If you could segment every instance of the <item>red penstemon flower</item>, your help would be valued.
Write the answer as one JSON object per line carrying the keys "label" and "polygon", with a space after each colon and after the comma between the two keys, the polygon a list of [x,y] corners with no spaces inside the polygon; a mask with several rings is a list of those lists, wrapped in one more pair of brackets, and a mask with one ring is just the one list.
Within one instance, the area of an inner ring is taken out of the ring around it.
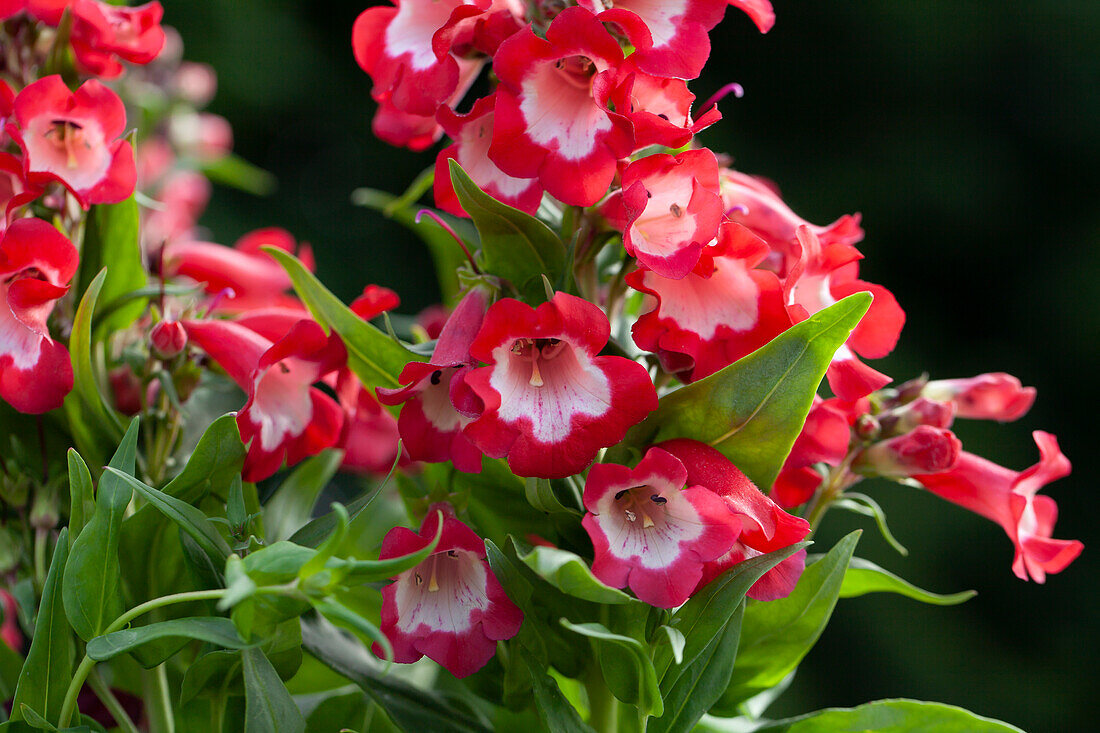
{"label": "red penstemon flower", "polygon": [[8,153],[0,152],[0,233],[4,230],[15,211],[26,204],[38,198],[42,192],[41,188],[28,183],[23,163],[16,157]]}
{"label": "red penstemon flower", "polygon": [[989,419],[1005,422],[1016,420],[1025,415],[1035,401],[1036,391],[1034,387],[1023,387],[1019,379],[1005,373],[990,373],[968,378],[930,381],[922,390],[922,395],[933,400],[949,402],[955,406],[957,416],[962,418]]}
{"label": "red penstemon flower", "polygon": [[779,507],[790,508],[800,506],[811,498],[823,480],[823,475],[813,466],[819,462],[833,467],[839,465],[847,455],[852,438],[849,422],[843,410],[837,407],[837,400],[824,400],[816,396],[804,425],[778,475],[769,496]]}
{"label": "red penstemon flower", "polygon": [[68,188],[84,208],[96,203],[114,203],[129,197],[135,188],[136,174],[133,150],[128,141],[116,139],[123,133],[126,123],[125,108],[116,93],[95,80],[89,80],[73,93],[57,74],[31,83],[18,94],[14,102],[14,117],[19,125],[8,124],[8,131],[22,148],[27,179],[32,183],[42,185],[56,180]]}
{"label": "red penstemon flower", "polygon": [[47,222],[38,219],[28,218],[14,221],[0,236],[0,397],[22,413],[42,413],[60,407],[66,394],[73,388],[73,375],[69,354],[63,344],[51,338],[46,323],[56,301],[65,294],[78,266],[78,254],[72,243]]}
{"label": "red penstemon flower", "polygon": [[73,18],[71,43],[77,61],[82,68],[93,74],[106,78],[113,78],[121,75],[124,69],[119,59],[138,64],[147,64],[157,57],[165,43],[165,33],[160,24],[164,11],[159,1],[135,7],[121,7],[97,0],[73,0],[71,7]]}
{"label": "red penstemon flower", "polygon": [[594,304],[561,292],[536,309],[513,299],[501,299],[490,308],[481,329],[469,350],[473,357],[491,365],[470,371],[465,381],[484,404],[484,411],[464,432],[487,456],[508,458],[509,467],[518,475],[558,478],[574,474],[592,462],[600,448],[616,444],[629,428],[658,406],[654,387],[644,366],[624,357],[595,355],[607,344],[611,329],[605,314]]}
{"label": "red penstemon flower", "polygon": [[688,472],[679,459],[659,448],[651,448],[634,469],[614,464],[597,464],[589,471],[582,500],[588,512],[581,521],[596,549],[591,571],[601,581],[615,588],[630,587],[640,600],[657,607],[672,608],[684,603],[700,581],[705,563],[717,559],[731,550],[741,529],[740,523],[716,493],[688,481]]}
{"label": "red penstemon flower", "polygon": [[[431,506],[418,534],[401,526],[390,530],[383,541],[380,556],[382,560],[413,553],[426,547],[437,533],[441,515],[443,524],[440,540],[431,556],[415,567],[398,575],[393,583],[382,589],[381,629],[392,644],[395,662],[410,663],[427,656],[461,679],[482,668],[495,654],[498,641],[508,639],[518,634],[524,615],[509,599],[487,563],[484,541],[472,530],[456,518],[448,504]],[[381,655],[381,648],[376,643],[374,653]]]}
{"label": "red penstemon flower", "polygon": [[636,151],[651,145],[660,145],[675,149],[687,145],[695,134],[720,120],[721,116],[714,104],[703,110],[698,119],[693,118],[691,107],[696,98],[683,80],[649,74],[638,69],[631,55],[620,66],[614,92],[610,95],[616,109],[622,112],[633,125]]}

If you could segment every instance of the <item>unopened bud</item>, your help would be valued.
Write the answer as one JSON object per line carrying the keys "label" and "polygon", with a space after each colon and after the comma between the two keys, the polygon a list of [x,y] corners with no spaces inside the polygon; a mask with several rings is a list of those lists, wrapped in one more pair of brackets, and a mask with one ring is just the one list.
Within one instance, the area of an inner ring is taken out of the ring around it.
{"label": "unopened bud", "polygon": [[988,419],[1004,422],[1016,420],[1024,415],[1034,402],[1036,391],[1034,387],[1024,387],[1017,378],[1005,373],[990,373],[964,379],[940,380],[929,382],[922,391],[923,396],[936,400],[954,402],[959,418]]}
{"label": "unopened bud", "polygon": [[875,440],[880,434],[881,427],[877,418],[869,414],[863,414],[858,417],[854,426],[857,436],[864,440]]}
{"label": "unopened bud", "polygon": [[184,100],[197,107],[204,107],[213,99],[217,88],[217,79],[215,70],[208,64],[184,61],[180,65],[173,80],[176,93]]}
{"label": "unopened bud", "polygon": [[142,396],[142,383],[127,364],[110,370],[108,374],[109,383],[115,399],[115,408],[124,415],[135,415],[142,411],[143,407]]}
{"label": "unopened bud", "polygon": [[46,485],[37,487],[34,494],[29,519],[30,524],[37,529],[48,530],[53,529],[59,521],[59,501],[57,485],[48,483]]}
{"label": "unopened bud", "polygon": [[183,351],[188,342],[186,330],[179,321],[163,321],[156,324],[152,329],[150,335],[150,342],[153,352],[159,359],[166,360],[173,358]]}
{"label": "unopened bud", "polygon": [[884,436],[895,436],[907,433],[922,425],[926,425],[937,428],[947,428],[951,426],[956,412],[953,403],[934,400],[923,397],[919,397],[913,401],[883,413],[880,417]]}
{"label": "unopened bud", "polygon": [[907,433],[875,444],[863,450],[853,463],[853,470],[863,475],[899,478],[919,474],[936,474],[950,469],[957,461],[961,448],[960,440],[949,430],[922,425]]}

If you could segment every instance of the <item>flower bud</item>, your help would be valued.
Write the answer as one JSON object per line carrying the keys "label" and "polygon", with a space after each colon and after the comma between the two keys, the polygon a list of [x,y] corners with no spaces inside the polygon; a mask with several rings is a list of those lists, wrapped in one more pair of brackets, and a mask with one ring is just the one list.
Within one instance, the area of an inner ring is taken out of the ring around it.
{"label": "flower bud", "polygon": [[1021,417],[1029,410],[1035,399],[1036,391],[1034,387],[1023,387],[1018,379],[1005,373],[990,373],[964,379],[940,380],[929,382],[922,391],[923,396],[936,400],[953,402],[956,407],[958,417],[996,420],[1002,422],[1013,421]]}
{"label": "flower bud", "polygon": [[920,397],[910,402],[883,413],[879,417],[883,431],[883,435],[892,436],[901,435],[909,432],[922,425],[945,429],[951,426],[955,415],[955,408],[953,402],[944,402]]}
{"label": "flower bud", "polygon": [[33,499],[29,519],[30,524],[37,529],[48,530],[53,529],[59,521],[59,498],[56,484],[47,484],[36,488]]}
{"label": "flower bud", "polygon": [[868,414],[863,414],[858,417],[854,425],[855,431],[859,438],[866,440],[873,440],[879,437],[881,429],[880,422],[875,416]]}
{"label": "flower bud", "polygon": [[109,383],[114,396],[116,409],[123,414],[131,416],[139,413],[143,409],[142,396],[142,387],[141,382],[127,364],[110,370],[108,377]]}
{"label": "flower bud", "polygon": [[163,321],[156,324],[152,329],[150,335],[150,342],[153,352],[159,359],[166,360],[173,358],[182,352],[187,344],[187,334],[182,324],[177,321]]}
{"label": "flower bud", "polygon": [[949,430],[922,425],[907,433],[875,444],[862,451],[853,463],[853,470],[863,475],[899,478],[919,474],[936,474],[950,469],[957,461],[961,447],[961,441]]}
{"label": "flower bud", "polygon": [[215,70],[208,64],[193,62],[182,62],[176,72],[173,81],[176,93],[184,100],[197,107],[204,107],[213,99],[217,88],[217,79]]}

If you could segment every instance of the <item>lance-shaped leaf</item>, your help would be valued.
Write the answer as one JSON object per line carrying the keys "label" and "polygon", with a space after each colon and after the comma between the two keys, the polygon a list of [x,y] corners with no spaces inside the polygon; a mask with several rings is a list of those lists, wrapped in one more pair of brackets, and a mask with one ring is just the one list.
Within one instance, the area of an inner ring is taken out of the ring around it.
{"label": "lance-shaped leaf", "polygon": [[126,474],[134,472],[139,421],[135,417],[99,482],[94,513],[72,545],[71,554],[62,587],[65,610],[71,625],[81,638],[87,640],[101,633],[122,611],[120,596],[120,570],[118,551],[120,530],[132,493],[125,479],[133,479]]}
{"label": "lance-shaped leaf", "polygon": [[335,625],[355,631],[382,647],[384,659],[392,660],[393,656],[392,646],[388,638],[379,628],[356,612],[331,597],[318,599],[311,598],[310,602],[315,610]]}
{"label": "lance-shaped leaf", "polygon": [[547,225],[526,213],[505,204],[484,193],[462,169],[453,158],[449,162],[452,185],[463,208],[470,216],[480,236],[483,269],[489,273],[508,280],[523,293],[538,297],[542,290],[542,275],[546,275],[552,283],[558,281],[566,266],[566,250],[561,240]]}
{"label": "lance-shaped leaf", "polygon": [[638,603],[635,599],[621,590],[608,586],[596,578],[587,564],[582,558],[571,552],[557,548],[542,546],[528,548],[517,542],[516,547],[517,557],[538,576],[568,595],[601,604],[619,604]]}
{"label": "lance-shaped leaf", "polygon": [[869,593],[882,592],[896,593],[924,603],[945,606],[961,604],[978,594],[973,589],[951,594],[937,594],[922,589],[914,585],[868,560],[853,556],[844,577],[839,594],[841,598],[858,597]]}
{"label": "lance-shaped leaf", "polygon": [[230,619],[218,617],[196,617],[176,619],[118,631],[91,639],[86,646],[86,655],[97,661],[106,661],[120,654],[130,652],[143,647],[155,647],[153,657],[159,657],[158,664],[170,657],[189,640],[198,640],[229,649],[240,649],[246,646]]}
{"label": "lance-shaped leaf", "polygon": [[182,471],[164,487],[163,493],[189,503],[195,503],[212,491],[226,489],[240,472],[246,452],[240,436],[235,414],[225,414],[214,420],[204,432]]}
{"label": "lance-shaped leaf", "polygon": [[88,412],[81,417],[93,419],[97,428],[117,440],[123,433],[122,423],[115,411],[108,405],[99,388],[93,365],[92,320],[98,298],[108,273],[104,268],[89,284],[75,313],[69,343],[74,379],[74,393],[80,400]]}
{"label": "lance-shaped leaf", "polygon": [[245,733],[305,733],[305,721],[299,709],[272,664],[258,647],[248,647],[241,651],[246,700]]}
{"label": "lance-shaped leaf", "polygon": [[872,299],[869,293],[861,292],[849,296],[794,326],[761,348],[720,371],[662,397],[657,410],[627,434],[624,445],[639,447],[674,438],[691,438],[711,445],[724,454],[760,487],[771,487],[806,419],[814,396],[836,350],[843,344],[869,307]]}
{"label": "lance-shaped leaf", "polygon": [[440,520],[435,537],[424,547],[412,553],[382,560],[361,560],[333,557],[328,559],[324,567],[342,577],[346,583],[352,581],[359,583],[376,582],[386,580],[418,565],[432,555],[441,538],[444,524]]}
{"label": "lance-shaped leaf", "polygon": [[67,455],[68,467],[70,502],[69,521],[70,543],[74,541],[86,524],[94,514],[95,508],[94,490],[89,469],[80,454],[74,449],[70,448]]}
{"label": "lance-shaped leaf", "polygon": [[273,542],[286,539],[310,521],[317,498],[339,468],[343,457],[343,451],[328,449],[302,462],[286,478],[264,506],[264,520],[267,542]]}
{"label": "lance-shaped leaf", "polygon": [[857,530],[844,537],[818,562],[807,566],[793,592],[786,598],[750,606],[745,612],[737,661],[728,689],[713,709],[714,714],[735,714],[739,703],[780,683],[801,661],[817,641],[829,619],[838,597],[845,573],[861,531]]}
{"label": "lance-shaped leaf", "polygon": [[758,733],[817,733],[823,731],[934,731],[938,733],[1023,733],[1019,728],[1000,721],[977,715],[959,707],[939,703],[902,699],[891,699],[872,702],[853,708],[831,708],[788,719],[773,722],[754,730]]}
{"label": "lance-shaped leaf", "polygon": [[72,679],[74,654],[71,632],[66,619],[62,596],[62,583],[69,555],[68,529],[61,529],[45,583],[30,646],[16,686],[11,719],[17,721],[22,719],[22,707],[26,705],[50,721],[57,721],[68,686]]}
{"label": "lance-shaped leaf", "polygon": [[409,361],[425,361],[426,357],[414,353],[354,313],[314,277],[296,257],[274,247],[263,247],[264,251],[276,259],[286,270],[298,295],[307,306],[314,317],[321,325],[338,333],[343,341],[348,353],[348,365],[366,387],[399,388],[398,375]]}
{"label": "lance-shaped leaf", "polygon": [[663,702],[652,660],[649,656],[648,648],[636,639],[613,633],[600,623],[586,623],[574,624],[564,618],[560,622],[566,629],[592,639],[600,657],[601,670],[608,687],[616,697],[624,702],[637,705],[644,713],[657,717],[663,715]]}
{"label": "lance-shaped leaf", "polygon": [[[103,266],[109,269],[99,297],[106,304],[112,304],[121,297],[146,286],[147,282],[140,244],[138,204],[132,194],[128,199],[114,204],[101,204],[93,206],[87,216],[81,252],[81,264],[78,281],[82,286],[91,282],[95,273]],[[145,305],[141,300],[132,300],[124,306],[113,308],[110,315],[99,320],[97,327],[112,331],[128,327],[143,311]]]}

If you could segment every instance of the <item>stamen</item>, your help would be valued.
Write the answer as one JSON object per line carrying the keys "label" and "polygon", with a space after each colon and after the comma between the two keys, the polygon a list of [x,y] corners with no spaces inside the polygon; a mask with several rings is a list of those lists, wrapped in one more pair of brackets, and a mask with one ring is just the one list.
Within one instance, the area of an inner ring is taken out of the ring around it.
{"label": "stamen", "polygon": [[538,361],[539,358],[534,349],[532,350],[531,365],[532,367],[529,382],[530,385],[536,387],[542,387],[544,384],[539,370]]}
{"label": "stamen", "polygon": [[643,528],[653,527],[655,523],[647,513],[643,511],[642,513],[643,521]]}
{"label": "stamen", "polygon": [[673,202],[669,208],[672,215],[677,218],[681,218],[683,211],[679,205]]}
{"label": "stamen", "polygon": [[667,499],[659,494],[656,494],[650,497],[651,501],[657,504],[662,505],[667,503]]}
{"label": "stamen", "polygon": [[441,379],[442,375],[442,370],[437,370],[432,373],[430,378],[431,384],[436,385],[440,384]]}
{"label": "stamen", "polygon": [[416,585],[419,586],[423,584],[423,580],[422,576],[418,573],[415,573],[414,576]]}
{"label": "stamen", "polygon": [[627,518],[630,522],[635,522],[637,518],[634,512],[628,509],[624,511]]}
{"label": "stamen", "polygon": [[437,569],[437,560],[433,555],[432,562],[432,566],[431,575],[429,580],[428,591],[431,592],[435,592],[439,590],[439,586],[437,580],[436,567]]}
{"label": "stamen", "polygon": [[614,497],[616,501],[621,500],[623,496],[627,494],[631,489],[624,489],[617,492]]}

